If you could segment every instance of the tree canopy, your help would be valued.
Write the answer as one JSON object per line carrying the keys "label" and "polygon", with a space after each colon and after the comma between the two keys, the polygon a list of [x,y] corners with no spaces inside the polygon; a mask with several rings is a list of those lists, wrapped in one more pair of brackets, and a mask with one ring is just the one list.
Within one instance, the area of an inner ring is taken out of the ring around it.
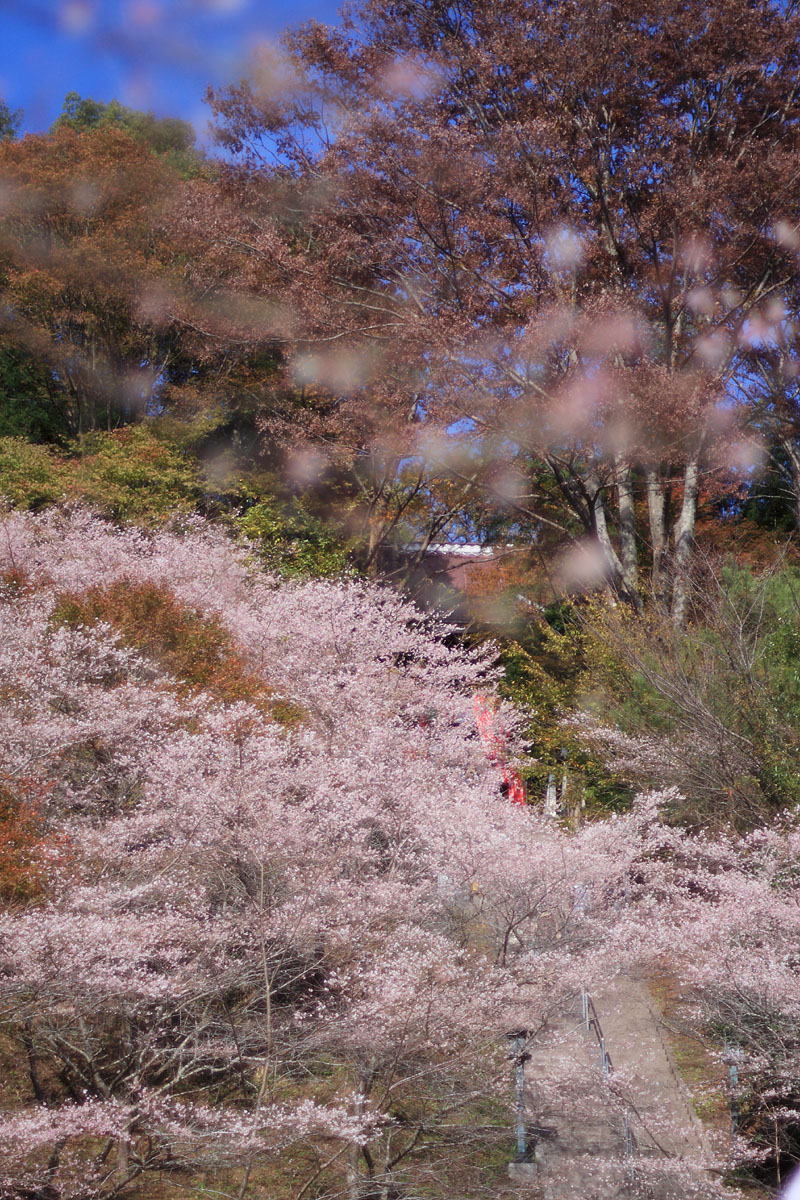
{"label": "tree canopy", "polygon": [[[669,588],[679,618],[700,490],[732,469],[736,457],[731,380],[742,369],[743,343],[774,340],[794,302],[795,268],[790,232],[798,225],[794,179],[798,130],[793,101],[798,79],[798,18],[793,9],[764,2],[580,6],[572,3],[413,4],[376,0],[358,6],[344,31],[310,25],[289,37],[289,59],[277,81],[268,64],[250,80],[212,95],[223,143],[241,156],[243,188],[290,178],[303,201],[308,252],[293,251],[292,272],[311,304],[307,336],[333,346],[308,367],[320,385],[337,390],[351,427],[361,429],[365,456],[415,422],[403,451],[434,463],[453,452],[452,478],[482,481],[520,511],[540,511],[556,495],[570,517],[559,522],[566,537],[579,532],[598,548],[595,572],[632,600],[647,583],[639,575],[642,561],[657,593]],[[252,230],[252,253],[264,253],[275,229]],[[547,470],[530,475],[530,455]]]}
{"label": "tree canopy", "polygon": [[83,98],[74,90],[65,97],[62,112],[51,127],[51,133],[65,126],[79,132],[100,130],[109,127],[119,128],[136,140],[148,146],[156,153],[169,156],[174,163],[187,167],[191,164],[196,138],[195,131],[189,122],[173,117],[156,117],[153,113],[130,108],[113,99],[109,102],[96,101],[90,98]]}

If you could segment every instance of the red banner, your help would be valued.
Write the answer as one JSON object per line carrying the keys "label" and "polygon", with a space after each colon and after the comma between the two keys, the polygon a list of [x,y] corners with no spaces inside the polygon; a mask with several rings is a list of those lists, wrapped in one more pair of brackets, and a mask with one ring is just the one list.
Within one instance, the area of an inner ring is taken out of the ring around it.
{"label": "red banner", "polygon": [[490,762],[501,770],[503,782],[507,794],[512,803],[519,805],[526,805],[526,797],[524,784],[518,773],[507,764],[508,750],[508,737],[500,724],[496,713],[491,707],[485,695],[477,693],[473,701],[478,731]]}

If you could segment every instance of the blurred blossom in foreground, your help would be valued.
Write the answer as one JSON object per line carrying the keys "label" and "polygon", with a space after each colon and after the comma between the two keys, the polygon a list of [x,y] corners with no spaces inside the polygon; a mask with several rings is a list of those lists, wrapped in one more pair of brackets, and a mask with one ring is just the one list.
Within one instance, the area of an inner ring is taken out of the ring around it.
{"label": "blurred blossom in foreground", "polygon": [[433,93],[441,81],[435,72],[411,58],[397,57],[390,62],[379,77],[379,86],[386,92],[393,96],[423,99]]}
{"label": "blurred blossom in foreground", "polygon": [[782,1194],[784,1200],[800,1200],[800,1171],[796,1171],[791,1178],[786,1188]]}
{"label": "blurred blossom in foreground", "polygon": [[547,236],[545,242],[546,251],[551,269],[557,272],[574,270],[580,265],[583,259],[583,245],[579,236],[568,227],[559,227],[551,231]]}
{"label": "blurred blossom in foreground", "polygon": [[696,351],[705,366],[710,370],[715,370],[722,366],[728,356],[730,347],[727,336],[719,331],[700,337],[696,343]]}
{"label": "blurred blossom in foreground", "polygon": [[335,392],[346,393],[363,385],[367,380],[371,372],[371,364],[367,355],[354,351],[339,351],[326,353],[305,355],[298,360],[294,373],[296,381],[300,384],[325,386]]}
{"label": "blurred blossom in foreground", "polygon": [[322,453],[313,448],[309,447],[297,451],[290,456],[286,465],[286,475],[289,482],[296,486],[302,487],[312,485],[319,480],[326,466],[326,460]]}
{"label": "blurred blossom in foreground", "polygon": [[782,220],[775,223],[772,230],[774,238],[778,245],[785,249],[792,250],[797,250],[800,246],[800,238],[797,227],[786,221]]}
{"label": "blurred blossom in foreground", "polygon": [[694,274],[701,275],[711,267],[713,257],[711,245],[705,238],[698,234],[694,234],[685,241],[682,248],[683,256],[687,269]]}
{"label": "blurred blossom in foreground", "polygon": [[743,438],[735,441],[731,444],[728,455],[730,466],[739,471],[746,473],[762,466],[766,456],[764,446],[755,439]]}
{"label": "blurred blossom in foreground", "polygon": [[296,66],[290,62],[279,46],[271,40],[263,40],[254,50],[248,66],[248,75],[261,100],[272,100],[279,99],[288,91],[303,84],[303,79]]}
{"label": "blurred blossom in foreground", "polygon": [[560,564],[559,576],[566,587],[592,588],[603,582],[608,577],[609,565],[601,547],[596,543],[585,541],[573,546],[564,556]]}
{"label": "blurred blossom in foreground", "polygon": [[88,32],[94,24],[95,15],[93,6],[85,0],[68,0],[68,2],[61,5],[59,15],[62,28],[72,34],[82,34]]}
{"label": "blurred blossom in foreground", "polygon": [[715,305],[714,295],[711,289],[707,287],[697,287],[690,290],[687,296],[687,304],[692,310],[701,315],[712,315]]}

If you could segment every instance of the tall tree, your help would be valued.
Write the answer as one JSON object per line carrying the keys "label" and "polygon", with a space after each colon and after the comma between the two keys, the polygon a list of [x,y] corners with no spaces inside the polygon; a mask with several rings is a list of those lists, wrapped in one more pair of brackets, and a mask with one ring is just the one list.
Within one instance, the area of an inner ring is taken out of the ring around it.
{"label": "tall tree", "polygon": [[[165,158],[112,123],[81,133],[65,125],[51,134],[0,143],[0,175],[7,199],[0,221],[0,285],[3,294],[2,333],[18,359],[34,361],[47,370],[35,402],[47,399],[62,437],[138,419],[163,407],[171,388],[196,387],[201,377],[207,342],[191,321],[191,289],[186,287],[186,270],[167,215],[183,188],[193,186]],[[25,405],[26,396],[13,396],[17,407]]]}
{"label": "tall tree", "polygon": [[[773,302],[769,321],[759,320],[750,323],[742,368],[737,377],[737,383],[748,417],[748,428],[760,453],[755,455],[756,481],[752,496],[751,511],[764,518],[768,512],[774,521],[789,517],[789,526],[800,532],[800,297],[796,282],[794,286]],[[777,230],[777,236],[788,249],[796,253],[800,243],[797,232],[784,226]]]}
{"label": "tall tree", "polygon": [[79,132],[110,128],[117,128],[127,133],[135,140],[147,145],[158,154],[168,156],[171,163],[186,173],[196,172],[202,164],[202,156],[195,148],[196,135],[191,123],[178,118],[168,117],[156,117],[154,113],[130,108],[113,99],[109,102],[96,101],[91,98],[84,98],[72,90],[65,98],[62,112],[51,128],[51,132],[66,127]]}
{"label": "tall tree", "polygon": [[262,64],[251,80],[212,96],[223,141],[242,156],[247,177],[292,177],[302,196],[308,251],[294,246],[294,278],[314,305],[311,335],[346,354],[371,354],[370,384],[349,398],[422,428],[429,454],[434,429],[441,449],[460,437],[514,470],[532,455],[546,468],[544,494],[524,473],[503,499],[533,511],[556,491],[576,526],[597,546],[599,574],[634,601],[643,587],[642,560],[657,592],[670,595],[675,617],[682,619],[700,484],[719,463],[724,411],[743,329],[794,276],[794,259],[772,234],[777,222],[797,224],[795,175],[798,134],[794,105],[800,67],[797,13],[767,0],[613,3],[466,0],[453,7],[434,0],[364,0],[343,31],[310,25],[288,39],[289,61],[278,71]]}

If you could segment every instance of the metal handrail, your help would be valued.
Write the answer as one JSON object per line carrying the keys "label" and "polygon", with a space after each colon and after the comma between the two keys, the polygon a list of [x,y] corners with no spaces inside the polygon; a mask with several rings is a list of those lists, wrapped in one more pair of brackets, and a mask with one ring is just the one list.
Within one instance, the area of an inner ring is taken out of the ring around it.
{"label": "metal handrail", "polygon": [[[600,1050],[601,1068],[603,1077],[607,1079],[613,1071],[613,1063],[605,1047],[605,1039],[599,1017],[592,999],[585,987],[582,987],[580,992],[581,1002],[581,1021],[587,1032],[593,1031]],[[630,1115],[627,1111],[624,1116],[624,1149],[625,1158],[630,1160],[629,1177],[633,1182],[636,1177],[636,1170],[633,1160],[639,1153],[638,1143],[631,1127]]]}
{"label": "metal handrail", "polygon": [[581,988],[581,1013],[582,1021],[587,1031],[593,1030],[600,1050],[601,1068],[604,1077],[608,1077],[613,1070],[613,1064],[610,1056],[605,1048],[605,1039],[597,1012],[591,997],[586,989]]}

